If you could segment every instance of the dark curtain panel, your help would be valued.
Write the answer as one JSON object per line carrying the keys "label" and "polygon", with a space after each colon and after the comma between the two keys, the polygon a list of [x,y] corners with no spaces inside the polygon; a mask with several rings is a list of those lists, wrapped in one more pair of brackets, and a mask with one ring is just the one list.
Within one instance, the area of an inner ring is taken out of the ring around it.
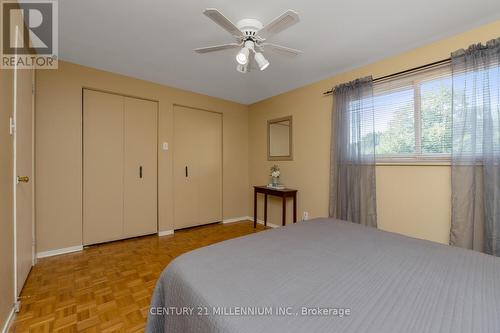
{"label": "dark curtain panel", "polygon": [[485,45],[472,45],[466,50],[460,50],[452,54],[453,89],[452,130],[452,220],[450,236],[450,244],[500,256],[500,66],[500,38],[489,42]]}
{"label": "dark curtain panel", "polygon": [[334,90],[334,106],[332,114],[331,159],[329,215],[336,218],[375,227],[377,226],[376,200],[375,150],[374,114],[373,97],[373,81],[371,76],[338,86]]}

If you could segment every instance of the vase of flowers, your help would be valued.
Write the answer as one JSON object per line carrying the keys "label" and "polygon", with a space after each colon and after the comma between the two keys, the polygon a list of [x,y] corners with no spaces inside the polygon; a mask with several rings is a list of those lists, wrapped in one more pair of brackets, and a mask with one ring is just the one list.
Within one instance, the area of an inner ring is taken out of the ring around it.
{"label": "vase of flowers", "polygon": [[270,170],[271,172],[270,174],[272,179],[271,184],[271,185],[275,187],[279,185],[280,170],[278,166],[279,165],[273,165]]}

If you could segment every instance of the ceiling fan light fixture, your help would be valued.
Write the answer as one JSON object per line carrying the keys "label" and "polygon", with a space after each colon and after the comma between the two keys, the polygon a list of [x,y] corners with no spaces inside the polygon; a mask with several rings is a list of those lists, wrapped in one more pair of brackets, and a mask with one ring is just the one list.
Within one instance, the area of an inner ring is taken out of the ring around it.
{"label": "ceiling fan light fixture", "polygon": [[238,72],[243,73],[248,73],[249,69],[248,71],[248,65],[244,65],[238,64],[236,69],[237,69]]}
{"label": "ceiling fan light fixture", "polygon": [[289,9],[264,26],[258,19],[245,18],[239,21],[235,24],[215,8],[207,8],[202,13],[210,19],[220,27],[232,35],[236,42],[199,48],[195,49],[194,51],[201,54],[205,53],[225,50],[230,49],[238,49],[238,53],[235,56],[237,63],[237,70],[242,73],[250,72],[255,67],[252,67],[254,59],[261,71],[265,70],[270,64],[263,54],[264,50],[269,50],[278,54],[292,56],[296,56],[303,52],[299,50],[266,42],[270,37],[290,27],[299,22],[299,17],[296,11]]}
{"label": "ceiling fan light fixture", "polygon": [[249,59],[249,50],[247,47],[243,47],[238,53],[236,56],[236,58],[237,62],[241,65],[245,65],[248,63]]}
{"label": "ceiling fan light fixture", "polygon": [[255,52],[255,59],[261,71],[265,70],[270,64],[268,60],[265,58],[263,54],[259,52]]}

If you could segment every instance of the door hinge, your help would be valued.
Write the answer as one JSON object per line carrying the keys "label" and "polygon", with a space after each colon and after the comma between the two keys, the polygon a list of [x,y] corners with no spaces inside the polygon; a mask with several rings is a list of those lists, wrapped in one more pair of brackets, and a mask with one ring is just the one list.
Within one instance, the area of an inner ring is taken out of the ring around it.
{"label": "door hinge", "polygon": [[9,129],[10,135],[13,135],[14,134],[16,129],[16,125],[13,118],[11,116],[9,119]]}

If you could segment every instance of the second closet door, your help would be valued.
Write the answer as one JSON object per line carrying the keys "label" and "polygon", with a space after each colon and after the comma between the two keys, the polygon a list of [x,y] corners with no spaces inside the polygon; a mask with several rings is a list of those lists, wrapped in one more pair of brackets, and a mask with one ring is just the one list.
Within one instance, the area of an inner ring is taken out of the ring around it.
{"label": "second closet door", "polygon": [[150,101],[133,98],[124,97],[124,213],[124,237],[132,237],[154,233],[157,231],[157,148],[157,103]]}
{"label": "second closet door", "polygon": [[185,228],[199,224],[198,207],[199,199],[196,178],[198,142],[198,120],[196,111],[189,108],[174,106],[174,159],[173,157],[174,169],[174,228],[177,229]]}
{"label": "second closet door", "polygon": [[203,111],[199,111],[198,119],[199,121],[198,133],[199,137],[197,157],[198,157],[197,168],[198,202],[200,223],[210,223],[222,221],[222,118],[221,114]]}
{"label": "second closet door", "polygon": [[179,106],[174,106],[174,138],[175,142],[174,153],[174,228],[179,229],[221,221],[222,216],[222,114]]}

